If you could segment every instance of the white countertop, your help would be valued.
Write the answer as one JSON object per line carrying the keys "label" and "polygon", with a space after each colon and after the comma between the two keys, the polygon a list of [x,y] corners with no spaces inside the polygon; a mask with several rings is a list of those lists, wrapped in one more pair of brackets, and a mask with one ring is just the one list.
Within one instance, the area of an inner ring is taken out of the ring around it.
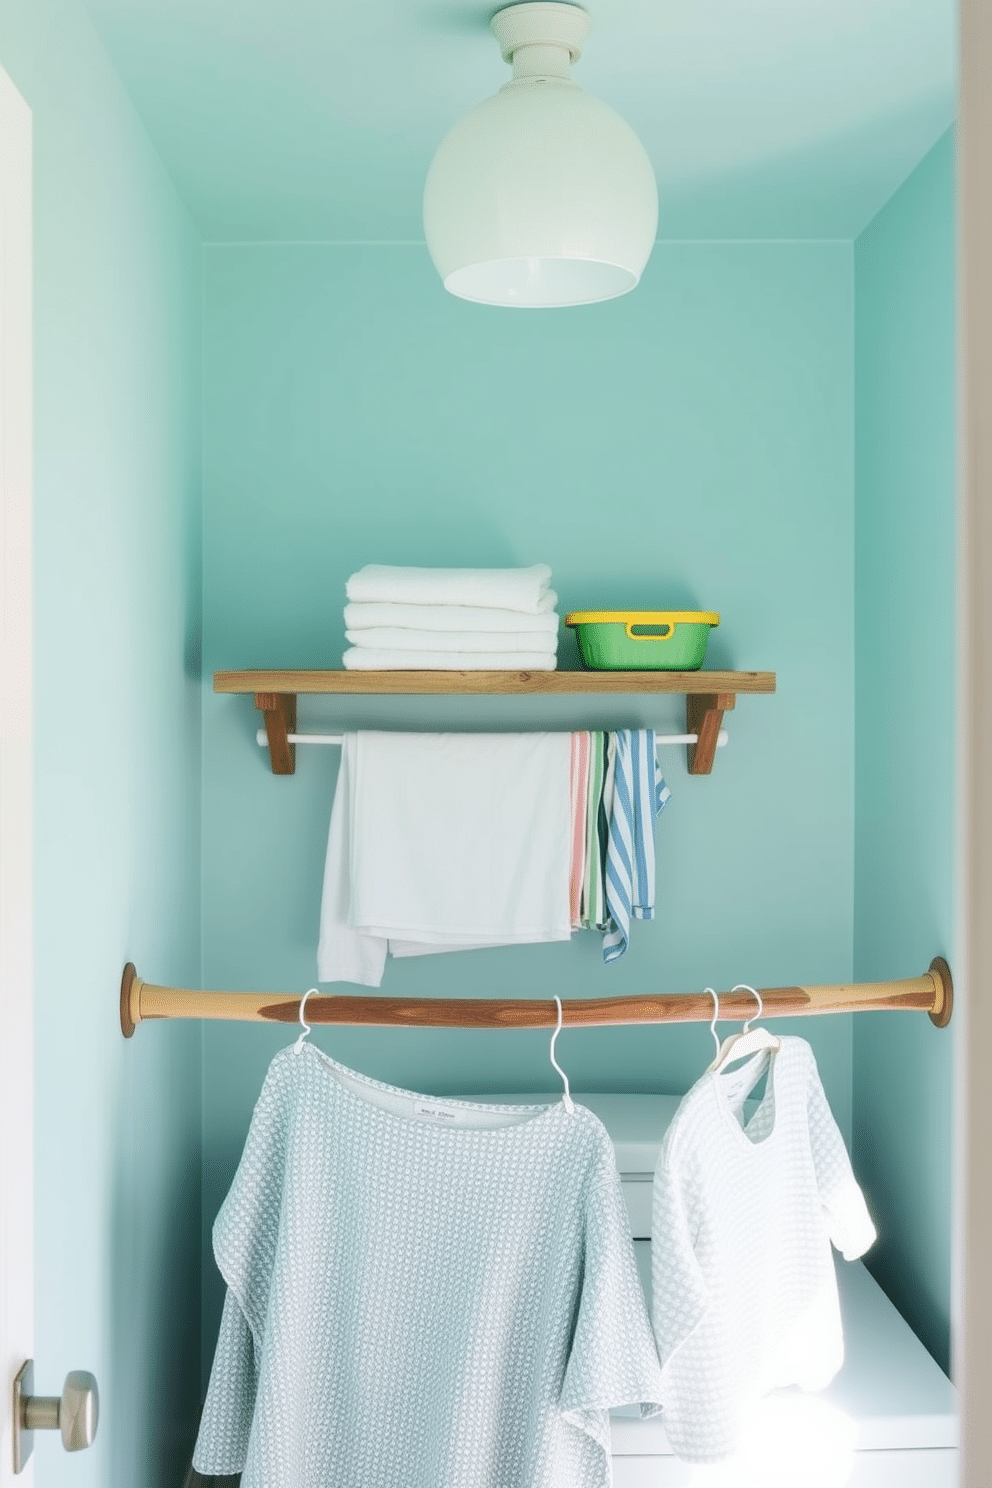
{"label": "white countertop", "polygon": [[[783,1411],[795,1400],[798,1413],[811,1398],[822,1402],[852,1424],[857,1450],[955,1447],[958,1443],[957,1399],[954,1387],[860,1261],[851,1263],[835,1256],[845,1340],[845,1365],[829,1387],[812,1398],[797,1390],[775,1392]],[[612,1423],[614,1455],[666,1455],[672,1453],[660,1417],[645,1421],[616,1412]],[[634,1244],[643,1285],[650,1296],[650,1242]]]}

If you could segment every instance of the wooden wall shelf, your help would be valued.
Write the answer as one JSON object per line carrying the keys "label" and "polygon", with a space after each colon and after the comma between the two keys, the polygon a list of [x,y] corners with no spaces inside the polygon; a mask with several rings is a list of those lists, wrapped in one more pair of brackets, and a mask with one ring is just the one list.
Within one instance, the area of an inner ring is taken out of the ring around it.
{"label": "wooden wall shelf", "polygon": [[686,696],[686,732],[698,734],[697,742],[688,746],[689,774],[710,774],[724,712],[734,708],[738,693],[774,693],[777,680],[773,672],[701,671],[682,672],[644,671],[455,671],[381,670],[291,671],[253,670],[214,673],[214,692],[226,694],[251,694],[264,719],[274,774],[295,773],[295,747],[287,738],[296,728],[297,698],[300,694],[401,695],[455,694],[462,695],[671,694]]}

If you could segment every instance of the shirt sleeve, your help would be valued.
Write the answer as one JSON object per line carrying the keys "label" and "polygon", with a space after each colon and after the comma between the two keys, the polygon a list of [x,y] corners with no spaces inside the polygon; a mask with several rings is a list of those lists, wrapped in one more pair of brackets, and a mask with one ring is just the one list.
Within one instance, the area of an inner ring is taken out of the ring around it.
{"label": "shirt sleeve", "polygon": [[296,1057],[290,1048],[273,1061],[256,1104],[242,1156],[233,1182],[213,1225],[213,1251],[218,1268],[238,1302],[254,1338],[256,1353],[261,1356],[270,1287],[278,1240],[285,1171],[288,1117],[287,1061]]}
{"label": "shirt sleeve", "polygon": [[629,1223],[616,1171],[610,1158],[611,1174],[604,1174],[591,1191],[587,1213],[584,1264],[576,1324],[558,1407],[567,1421],[590,1435],[609,1453],[610,1443],[608,1412],[612,1407],[639,1404],[642,1416],[652,1416],[660,1410],[660,1370],[635,1261]]}
{"label": "shirt sleeve", "polygon": [[213,1226],[213,1255],[228,1287],[194,1457],[194,1467],[202,1474],[239,1473],[244,1467],[255,1403],[258,1367],[263,1354],[266,1314],[279,1228],[285,1161],[287,1110],[285,1059],[294,1057],[290,1051],[273,1061],[256,1104],[242,1156],[233,1182]]}
{"label": "shirt sleeve", "polygon": [[255,1403],[257,1372],[252,1337],[243,1313],[234,1295],[227,1290],[212,1368],[193,1458],[193,1469],[205,1476],[237,1474],[244,1469]]}
{"label": "shirt sleeve", "polygon": [[860,1188],[855,1178],[844,1142],[831,1112],[811,1052],[807,1091],[809,1139],[819,1193],[830,1239],[847,1260],[855,1260],[868,1250],[876,1238],[876,1232]]}
{"label": "shirt sleeve", "polygon": [[653,1326],[660,1361],[663,1369],[698,1326],[709,1306],[709,1290],[695,1253],[684,1185],[680,1182],[671,1150],[666,1143],[654,1178],[652,1225],[652,1262]]}

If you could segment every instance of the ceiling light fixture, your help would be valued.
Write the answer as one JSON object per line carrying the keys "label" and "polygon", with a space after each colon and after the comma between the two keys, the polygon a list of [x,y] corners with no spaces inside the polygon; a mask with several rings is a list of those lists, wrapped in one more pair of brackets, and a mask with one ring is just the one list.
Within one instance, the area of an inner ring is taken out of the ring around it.
{"label": "ceiling light fixture", "polygon": [[426,178],[423,211],[427,247],[447,290],[459,297],[486,304],[535,308],[592,303],[621,295],[636,287],[655,240],[658,210],[656,181],[646,151],[630,127],[611,108],[585,94],[571,78],[569,65],[578,59],[592,21],[579,6],[547,0],[530,0],[500,10],[490,22],[505,60],[513,65],[513,79],[456,123],[439,146]]}

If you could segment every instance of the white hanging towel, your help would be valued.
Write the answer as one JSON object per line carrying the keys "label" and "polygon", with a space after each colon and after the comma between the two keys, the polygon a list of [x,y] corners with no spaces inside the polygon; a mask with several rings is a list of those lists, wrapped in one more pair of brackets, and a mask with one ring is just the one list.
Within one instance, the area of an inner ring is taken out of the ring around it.
{"label": "white hanging towel", "polygon": [[380,986],[388,947],[386,938],[366,935],[351,923],[350,845],[351,837],[351,778],[354,768],[357,740],[354,734],[346,734],[343,738],[337,782],[331,813],[323,883],[317,963],[319,981],[343,981],[369,986]]}
{"label": "white hanging towel", "polygon": [[318,980],[380,984],[388,943],[396,942],[397,953],[570,939],[569,897],[570,806],[569,801],[570,735],[566,733],[486,734],[401,734],[364,732],[345,736],[328,841],[318,955]]}
{"label": "white hanging towel", "polygon": [[529,567],[500,569],[421,568],[372,564],[365,566],[347,580],[346,591],[348,601],[482,606],[513,610],[528,613],[542,613],[549,589],[552,569],[545,563]]}
{"label": "white hanging towel", "polygon": [[473,605],[384,603],[362,602],[346,604],[344,611],[344,623],[349,631],[390,627],[426,631],[515,632],[522,630],[557,636],[560,617],[555,613],[558,597],[554,590],[548,590],[537,612],[522,615],[520,611]]}

